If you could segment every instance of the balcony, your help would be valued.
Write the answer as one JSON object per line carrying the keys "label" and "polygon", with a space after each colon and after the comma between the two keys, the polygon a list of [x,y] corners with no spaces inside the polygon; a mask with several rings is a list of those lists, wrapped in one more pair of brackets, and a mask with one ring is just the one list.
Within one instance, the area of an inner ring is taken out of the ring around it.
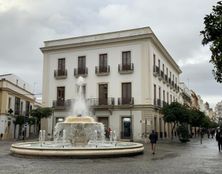
{"label": "balcony", "polygon": [[161,100],[159,99],[154,99],[154,107],[156,107],[161,108],[162,106]]}
{"label": "balcony", "polygon": [[121,74],[129,74],[133,73],[134,69],[134,64],[132,63],[130,64],[119,64],[118,67],[118,72]]}
{"label": "balcony", "polygon": [[125,98],[121,98],[123,97],[119,98],[118,99],[118,105],[134,105],[134,98],[133,97]]}
{"label": "balcony", "polygon": [[110,66],[96,66],[95,68],[95,72],[97,76],[105,76],[110,74]]}
{"label": "balcony", "polygon": [[54,70],[54,77],[57,79],[66,79],[67,77],[67,70],[65,69],[57,69],[59,70]]}
{"label": "balcony", "polygon": [[74,68],[74,75],[77,79],[79,76],[86,77],[88,74],[88,68],[86,67],[84,68]]}
{"label": "balcony", "polygon": [[153,68],[153,75],[156,77],[160,75],[160,68],[159,67],[154,65]]}
{"label": "balcony", "polygon": [[159,75],[158,79],[159,77],[159,81],[160,80],[164,79],[164,72],[162,71],[160,71]]}
{"label": "balcony", "polygon": [[164,107],[168,105],[168,103],[164,101],[162,101],[162,107]]}
{"label": "balcony", "polygon": [[111,97],[109,98],[93,98],[89,99],[89,105],[95,108],[105,108],[110,107],[115,105],[115,99]]}
{"label": "balcony", "polygon": [[56,110],[65,110],[70,108],[71,104],[71,100],[70,99],[68,100],[54,100],[53,103],[53,108]]}

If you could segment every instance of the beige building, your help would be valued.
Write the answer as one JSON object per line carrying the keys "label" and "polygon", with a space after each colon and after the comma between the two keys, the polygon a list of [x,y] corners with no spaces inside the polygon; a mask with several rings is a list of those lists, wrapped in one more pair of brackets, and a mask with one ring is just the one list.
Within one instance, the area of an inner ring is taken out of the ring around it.
{"label": "beige building", "polygon": [[19,138],[19,133],[21,133],[21,131],[24,131],[26,137],[29,137],[29,133],[34,133],[34,128],[30,126],[26,123],[24,121],[24,124],[20,126],[19,125],[15,125],[14,122],[15,121],[17,116],[21,116],[28,117],[30,116],[29,112],[34,106],[35,102],[35,98],[29,85],[25,82],[15,75],[11,74],[6,74],[4,75],[0,75],[0,133],[2,137],[2,139],[8,139]]}
{"label": "beige building", "polygon": [[160,110],[163,105],[174,101],[178,101],[179,93],[179,76],[181,72],[179,67],[149,27],[135,29],[70,38],[57,40],[45,41],[41,50],[44,56],[43,79],[43,105],[46,107],[52,107],[55,109],[54,116],[44,121],[43,129],[47,130],[48,134],[52,134],[56,122],[64,120],[66,116],[72,114],[72,105],[77,93],[76,85],[77,77],[81,75],[85,78],[86,84],[84,88],[84,92],[90,107],[90,114],[99,121],[104,123],[105,127],[116,131],[118,139],[131,140],[140,140],[144,133],[155,129],[161,138],[170,136],[170,125],[164,123]]}

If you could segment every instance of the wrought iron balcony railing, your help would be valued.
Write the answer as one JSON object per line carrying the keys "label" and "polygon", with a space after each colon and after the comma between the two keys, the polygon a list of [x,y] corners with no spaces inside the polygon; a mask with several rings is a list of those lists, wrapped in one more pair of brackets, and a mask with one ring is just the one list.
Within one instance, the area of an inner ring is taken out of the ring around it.
{"label": "wrought iron balcony railing", "polygon": [[71,100],[69,99],[67,100],[54,100],[53,103],[53,108],[57,110],[64,110],[69,109],[69,108],[71,105]]}
{"label": "wrought iron balcony railing", "polygon": [[74,76],[76,77],[83,76],[81,77],[86,77],[88,74],[88,68],[86,67],[84,68],[74,68]]}
{"label": "wrought iron balcony railing", "polygon": [[123,97],[119,98],[118,99],[118,105],[134,105],[134,98],[133,97],[125,98],[121,98]]}
{"label": "wrought iron balcony railing", "polygon": [[88,99],[89,101],[90,106],[96,107],[97,106],[114,106],[115,104],[115,99],[111,97],[109,98],[94,98]]}
{"label": "wrought iron balcony railing", "polygon": [[57,79],[63,79],[67,78],[67,70],[65,69],[57,69],[59,70],[54,70],[54,77]]}
{"label": "wrought iron balcony railing", "polygon": [[124,74],[129,73],[133,73],[134,69],[134,64],[132,63],[128,64],[120,64],[118,65],[118,69],[119,73]]}
{"label": "wrought iron balcony railing", "polygon": [[105,75],[109,75],[110,71],[110,66],[109,65],[107,66],[97,66],[95,67],[95,71],[96,75],[100,76]]}

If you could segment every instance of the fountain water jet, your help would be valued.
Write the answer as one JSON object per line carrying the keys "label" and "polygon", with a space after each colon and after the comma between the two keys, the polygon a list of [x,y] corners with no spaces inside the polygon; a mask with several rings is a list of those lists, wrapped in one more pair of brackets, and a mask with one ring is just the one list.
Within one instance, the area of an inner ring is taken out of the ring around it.
{"label": "fountain water jet", "polygon": [[131,142],[116,142],[117,139],[115,131],[111,132],[110,137],[110,141],[105,141],[105,133],[103,124],[95,121],[92,117],[88,116],[88,109],[83,95],[82,88],[85,83],[84,79],[80,76],[77,81],[78,91],[77,97],[74,104],[73,111],[73,116],[66,117],[65,121],[60,123],[56,123],[54,134],[54,141],[45,141],[45,131],[43,130],[40,131],[40,135],[39,142],[16,143],[11,145],[11,153],[16,154],[22,155],[41,156],[63,156],[82,157],[86,157],[117,156],[133,155],[137,154],[142,153],[144,149],[143,144]]}

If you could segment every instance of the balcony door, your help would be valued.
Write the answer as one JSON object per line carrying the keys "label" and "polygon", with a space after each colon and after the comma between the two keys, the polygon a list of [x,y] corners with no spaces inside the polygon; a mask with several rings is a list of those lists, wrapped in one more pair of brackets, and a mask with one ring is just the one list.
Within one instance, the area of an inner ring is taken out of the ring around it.
{"label": "balcony door", "polygon": [[130,104],[131,102],[131,83],[122,83],[122,104]]}
{"label": "balcony door", "polygon": [[58,75],[60,76],[61,75],[65,75],[65,58],[60,58],[62,59],[58,59]]}
{"label": "balcony door", "polygon": [[99,105],[107,105],[108,97],[108,84],[99,84]]}
{"label": "balcony door", "polygon": [[99,57],[99,70],[100,74],[102,72],[107,72],[107,54],[100,54]]}
{"label": "balcony door", "polygon": [[65,87],[57,87],[57,106],[64,106],[65,96]]}
{"label": "balcony door", "polygon": [[78,59],[78,74],[85,74],[86,64],[86,57],[84,56],[79,56]]}
{"label": "balcony door", "polygon": [[129,51],[124,51],[126,52],[122,52],[122,70],[130,70],[131,68],[131,52]]}

